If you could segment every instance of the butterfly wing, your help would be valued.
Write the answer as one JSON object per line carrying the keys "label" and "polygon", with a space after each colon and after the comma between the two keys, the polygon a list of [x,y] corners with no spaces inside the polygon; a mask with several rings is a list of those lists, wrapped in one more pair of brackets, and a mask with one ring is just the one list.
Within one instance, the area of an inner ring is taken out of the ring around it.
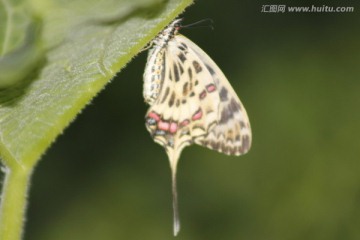
{"label": "butterfly wing", "polygon": [[177,163],[183,148],[195,142],[205,141],[208,134],[218,125],[220,97],[216,90],[217,89],[212,76],[200,57],[183,41],[180,35],[176,35],[166,44],[150,52],[149,61],[146,68],[144,78],[147,88],[144,92],[145,97],[151,105],[146,115],[146,127],[155,141],[164,147],[168,155],[172,172],[172,186],[174,218],[174,236],[178,233],[180,226],[178,211],[176,183],[176,175]]}
{"label": "butterfly wing", "polygon": [[220,100],[219,106],[216,110],[218,115],[217,124],[208,133],[203,139],[195,139],[195,143],[229,155],[238,155],[245,154],[250,149],[251,145],[252,137],[250,124],[248,116],[244,107],[240,100],[225,76],[219,68],[209,56],[193,42],[187,38],[181,35],[178,36],[178,41],[187,45],[191,51],[192,56],[196,55],[204,66],[208,76],[210,75],[211,80],[215,85],[217,90],[216,91]]}
{"label": "butterfly wing", "polygon": [[161,85],[158,97],[150,107],[147,114],[147,127],[155,141],[165,148],[171,160],[172,166],[175,166],[178,158],[183,148],[188,145],[205,140],[206,136],[215,127],[218,122],[218,110],[220,103],[220,97],[216,90],[217,89],[211,74],[207,69],[202,60],[183,40],[182,35],[177,35],[169,41],[167,45],[152,54],[158,54],[157,65],[160,58],[162,66]]}
{"label": "butterfly wing", "polygon": [[144,76],[144,96],[150,107],[146,115],[146,127],[155,141],[164,147],[168,155],[172,172],[172,183],[174,218],[174,235],[177,235],[180,228],[177,199],[176,178],[177,163],[183,148],[194,143],[231,155],[238,155],[246,153],[249,149],[251,144],[251,130],[247,114],[241,102],[224,75],[211,58],[191,41],[182,35],[176,35],[168,41],[155,47],[150,53]]}

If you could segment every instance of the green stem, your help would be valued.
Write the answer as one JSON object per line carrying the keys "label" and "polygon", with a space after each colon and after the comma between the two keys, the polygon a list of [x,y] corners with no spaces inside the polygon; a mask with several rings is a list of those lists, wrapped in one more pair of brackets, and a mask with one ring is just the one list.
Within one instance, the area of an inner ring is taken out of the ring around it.
{"label": "green stem", "polygon": [[29,180],[32,171],[30,169],[17,166],[12,169],[8,168],[5,169],[5,180],[3,184],[2,197],[1,195],[0,218],[0,240],[20,240],[22,237],[24,220],[24,216],[27,203],[27,195],[29,184]]}

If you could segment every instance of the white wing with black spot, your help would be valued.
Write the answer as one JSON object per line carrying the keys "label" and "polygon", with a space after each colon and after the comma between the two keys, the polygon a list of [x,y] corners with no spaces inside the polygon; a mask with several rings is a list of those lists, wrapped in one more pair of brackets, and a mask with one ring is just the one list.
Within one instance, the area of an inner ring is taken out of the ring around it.
{"label": "white wing with black spot", "polygon": [[144,76],[144,99],[150,106],[146,116],[146,127],[155,141],[164,147],[168,155],[172,172],[173,189],[174,235],[178,233],[180,226],[178,212],[176,181],[176,174],[177,164],[182,150],[187,146],[195,143],[229,155],[240,155],[246,153],[251,147],[251,130],[249,120],[245,109],[235,92],[222,72],[209,56],[194,43],[182,35],[177,34],[181,20],[177,19],[171,24],[153,40],[154,48],[150,50]]}
{"label": "white wing with black spot", "polygon": [[195,141],[196,143],[218,151],[230,155],[238,155],[245,154],[250,149],[251,145],[252,137],[250,123],[246,110],[225,76],[219,68],[207,54],[195,44],[187,38],[183,36],[177,36],[186,44],[187,44],[200,59],[205,66],[217,88],[217,92],[220,99],[220,103],[217,110],[218,114],[218,118],[216,126],[209,132],[204,140]]}

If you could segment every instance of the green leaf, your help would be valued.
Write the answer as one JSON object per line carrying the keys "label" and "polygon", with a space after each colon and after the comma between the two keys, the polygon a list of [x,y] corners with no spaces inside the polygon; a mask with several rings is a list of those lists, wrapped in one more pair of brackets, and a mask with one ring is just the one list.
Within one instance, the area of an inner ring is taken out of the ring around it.
{"label": "green leaf", "polygon": [[[26,45],[26,33],[20,33],[35,21],[30,17],[25,18],[29,24],[23,28],[16,24],[13,12],[25,4],[32,12],[28,13],[22,12],[27,16],[36,16],[42,20],[41,39],[33,41],[32,59],[19,58],[17,70],[26,74],[14,74],[12,78],[18,78],[16,82],[0,91],[0,155],[5,164],[10,168],[18,166],[31,168],[54,140],[85,106],[114,76],[128,62],[163,28],[193,2],[189,0],[171,0],[167,1],[153,0],[76,0],[42,0],[16,1],[2,0],[1,4],[6,5],[5,12],[0,12],[0,29],[6,29],[0,35],[0,45],[3,50],[3,57]],[[22,61],[34,63],[35,59],[37,64],[24,69],[21,66]],[[38,30],[31,30],[32,34]],[[41,54],[46,57],[40,59]]]}
{"label": "green leaf", "polygon": [[42,21],[38,18],[31,15],[27,10],[27,5],[24,1],[10,2],[3,0],[2,1],[3,8],[0,8],[0,24],[2,31],[0,31],[0,88],[4,88],[10,86],[27,77],[32,70],[36,67],[43,57],[43,52],[41,40]]}
{"label": "green leaf", "polygon": [[31,13],[27,10],[29,6],[26,1],[20,0],[16,1],[2,0],[0,2],[0,57],[12,51],[20,46],[24,41],[26,33],[26,28],[32,21],[31,17]]}

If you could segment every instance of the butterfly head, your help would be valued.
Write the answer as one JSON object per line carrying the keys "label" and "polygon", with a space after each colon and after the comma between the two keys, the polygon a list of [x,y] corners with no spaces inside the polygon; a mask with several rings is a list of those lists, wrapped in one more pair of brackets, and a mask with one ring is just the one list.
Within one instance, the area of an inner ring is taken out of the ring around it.
{"label": "butterfly head", "polygon": [[158,46],[165,46],[178,32],[182,26],[181,23],[183,19],[176,19],[165,28],[153,41],[154,44]]}
{"label": "butterfly head", "polygon": [[181,22],[184,20],[181,18],[179,19],[177,19],[173,21],[170,25],[172,25],[172,26],[174,29],[174,34],[176,34],[182,27]]}

